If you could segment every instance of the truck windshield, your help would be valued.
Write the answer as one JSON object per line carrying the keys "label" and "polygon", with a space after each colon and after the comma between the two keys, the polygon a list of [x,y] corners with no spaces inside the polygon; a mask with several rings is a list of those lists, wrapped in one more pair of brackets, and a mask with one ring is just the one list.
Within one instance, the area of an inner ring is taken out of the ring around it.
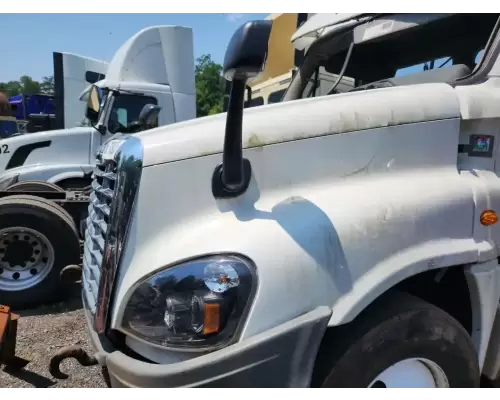
{"label": "truck windshield", "polygon": [[[155,97],[121,92],[120,93],[114,92],[114,100],[112,109],[111,109],[108,121],[108,130],[113,133],[131,133],[135,132],[134,123],[137,122],[139,115],[144,106],[148,104],[152,104],[157,105],[157,100]],[[151,128],[158,127],[158,119],[152,124]]]}
{"label": "truck windshield", "polygon": [[[366,90],[423,83],[444,83],[453,84],[472,73],[478,62],[498,19],[498,14],[458,14],[434,19],[430,22],[413,24],[403,21],[411,27],[365,41],[359,39],[355,45],[355,30],[320,40],[313,44],[289,89],[284,100],[336,94],[354,91]],[[388,24],[397,25],[398,15],[370,22],[370,27],[379,27]],[[412,17],[408,14],[400,18],[407,19]],[[369,28],[367,23],[365,35]]]}

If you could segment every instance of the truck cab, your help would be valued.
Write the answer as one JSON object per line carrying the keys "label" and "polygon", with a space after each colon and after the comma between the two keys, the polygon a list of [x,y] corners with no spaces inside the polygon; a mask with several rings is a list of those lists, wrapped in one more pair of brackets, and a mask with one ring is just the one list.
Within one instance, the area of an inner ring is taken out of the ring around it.
{"label": "truck cab", "polygon": [[[156,122],[151,127],[164,125],[195,118],[196,114],[194,75],[193,41],[191,28],[172,26],[157,26],[144,29],[133,36],[122,45],[106,68],[105,78],[98,81],[82,93],[81,98],[86,99],[92,87],[100,93],[97,105],[103,107],[102,112],[86,108],[88,115],[75,116],[75,110],[66,106],[68,94],[76,96],[75,87],[71,86],[72,79],[64,79],[65,96],[59,96],[56,92],[56,111],[61,111],[57,105],[65,105],[64,112],[55,113],[67,126],[69,120],[76,124],[78,117],[86,126],[77,126],[13,137],[3,140],[0,155],[0,190],[20,181],[44,181],[56,184],[63,188],[74,187],[84,187],[90,183],[89,177],[94,167],[95,157],[98,148],[111,137],[128,133],[129,125],[136,121],[142,108],[147,104],[157,105],[161,111]],[[66,61],[68,73],[76,70],[70,68],[75,60],[67,57],[61,60]]]}
{"label": "truck cab", "polygon": [[[500,377],[500,223],[499,131],[500,39],[499,14],[316,14],[300,27],[291,39],[306,55],[280,103],[243,109],[246,85],[264,69],[272,21],[253,21],[237,29],[226,50],[223,73],[232,86],[227,113],[154,129],[107,142],[97,155],[99,172],[93,181],[94,199],[87,224],[83,268],[82,295],[95,361],[105,368],[105,376],[112,387],[412,387],[478,387],[482,376],[494,381]],[[315,78],[322,68],[339,77],[319,96]],[[99,210],[108,207],[111,215],[103,224]],[[339,86],[343,77],[352,79],[353,87]],[[98,196],[109,188],[107,197]]]}

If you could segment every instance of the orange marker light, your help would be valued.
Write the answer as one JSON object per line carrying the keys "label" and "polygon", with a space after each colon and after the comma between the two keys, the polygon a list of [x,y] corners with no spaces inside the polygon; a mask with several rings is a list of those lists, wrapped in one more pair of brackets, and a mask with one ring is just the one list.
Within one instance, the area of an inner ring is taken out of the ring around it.
{"label": "orange marker light", "polygon": [[220,309],[219,304],[213,303],[206,303],[205,306],[205,311],[204,324],[202,333],[205,335],[219,332],[220,326]]}
{"label": "orange marker light", "polygon": [[491,210],[486,210],[484,211],[483,211],[480,217],[481,224],[485,226],[495,225],[498,221],[498,216],[495,211]]}

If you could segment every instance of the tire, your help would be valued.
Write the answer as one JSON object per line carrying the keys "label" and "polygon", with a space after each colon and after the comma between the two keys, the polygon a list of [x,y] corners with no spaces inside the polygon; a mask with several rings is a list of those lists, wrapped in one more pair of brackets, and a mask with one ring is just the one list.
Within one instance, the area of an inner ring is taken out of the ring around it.
{"label": "tire", "polygon": [[[443,373],[450,388],[480,387],[480,376],[477,354],[469,334],[459,322],[441,309],[420,299],[404,293],[395,293],[387,296],[377,304],[367,309],[352,323],[336,328],[333,335],[321,347],[313,380],[313,385],[332,388],[389,387],[408,387],[409,366],[421,368],[430,367],[425,370],[435,372],[434,378]],[[398,383],[393,374],[390,378],[386,369],[401,361],[417,358],[421,361],[405,361],[406,365],[401,363],[391,369],[400,368],[399,372],[403,371],[399,377],[404,376],[408,383]]]}
{"label": "tire", "polygon": [[[46,191],[63,192],[71,190],[81,190],[87,188],[91,183],[91,181],[79,178],[70,178],[62,181],[57,184],[44,181],[24,181],[18,182],[8,187],[5,191],[24,191],[29,192]],[[80,238],[83,239],[85,234],[86,224],[86,220],[88,213],[87,208],[83,208],[81,212],[77,213],[73,216],[74,221],[78,228]]]}
{"label": "tire", "polygon": [[64,189],[53,183],[48,182],[44,181],[31,181],[23,181],[15,183],[7,188],[6,191],[12,192],[13,191],[31,191],[35,192],[40,191],[45,191],[64,192]]}
{"label": "tire", "polygon": [[24,195],[16,195],[0,199],[0,268],[0,304],[10,305],[14,309],[21,309],[30,308],[64,299],[68,293],[65,286],[61,284],[60,273],[63,268],[71,264],[79,264],[80,258],[80,249],[78,233],[74,222],[70,215],[60,206],[48,200],[34,196]]}

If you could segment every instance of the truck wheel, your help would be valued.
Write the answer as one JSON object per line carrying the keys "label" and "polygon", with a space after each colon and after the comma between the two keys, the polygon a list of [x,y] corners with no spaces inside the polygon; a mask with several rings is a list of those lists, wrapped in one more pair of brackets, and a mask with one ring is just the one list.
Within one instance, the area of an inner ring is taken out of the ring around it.
{"label": "truck wheel", "polygon": [[10,186],[5,190],[10,192],[15,191],[25,191],[29,192],[31,191],[35,192],[40,191],[45,191],[64,192],[64,189],[53,183],[48,182],[44,181],[21,181]]}
{"label": "truck wheel", "polygon": [[357,319],[350,324],[335,329],[334,338],[330,337],[327,345],[330,349],[319,350],[317,364],[320,371],[323,366],[323,382],[317,382],[320,386],[333,388],[338,387],[356,388],[361,387],[382,388],[453,387],[479,387],[480,375],[476,351],[469,334],[458,321],[439,308],[418,298],[402,293],[397,293],[387,297],[379,303],[363,312]]}
{"label": "truck wheel", "polygon": [[16,309],[34,307],[61,299],[67,294],[66,287],[61,285],[60,272],[66,266],[72,264],[78,264],[80,260],[80,250],[78,233],[72,217],[60,206],[46,199],[27,195],[16,195],[0,199],[0,304],[6,304]]}

